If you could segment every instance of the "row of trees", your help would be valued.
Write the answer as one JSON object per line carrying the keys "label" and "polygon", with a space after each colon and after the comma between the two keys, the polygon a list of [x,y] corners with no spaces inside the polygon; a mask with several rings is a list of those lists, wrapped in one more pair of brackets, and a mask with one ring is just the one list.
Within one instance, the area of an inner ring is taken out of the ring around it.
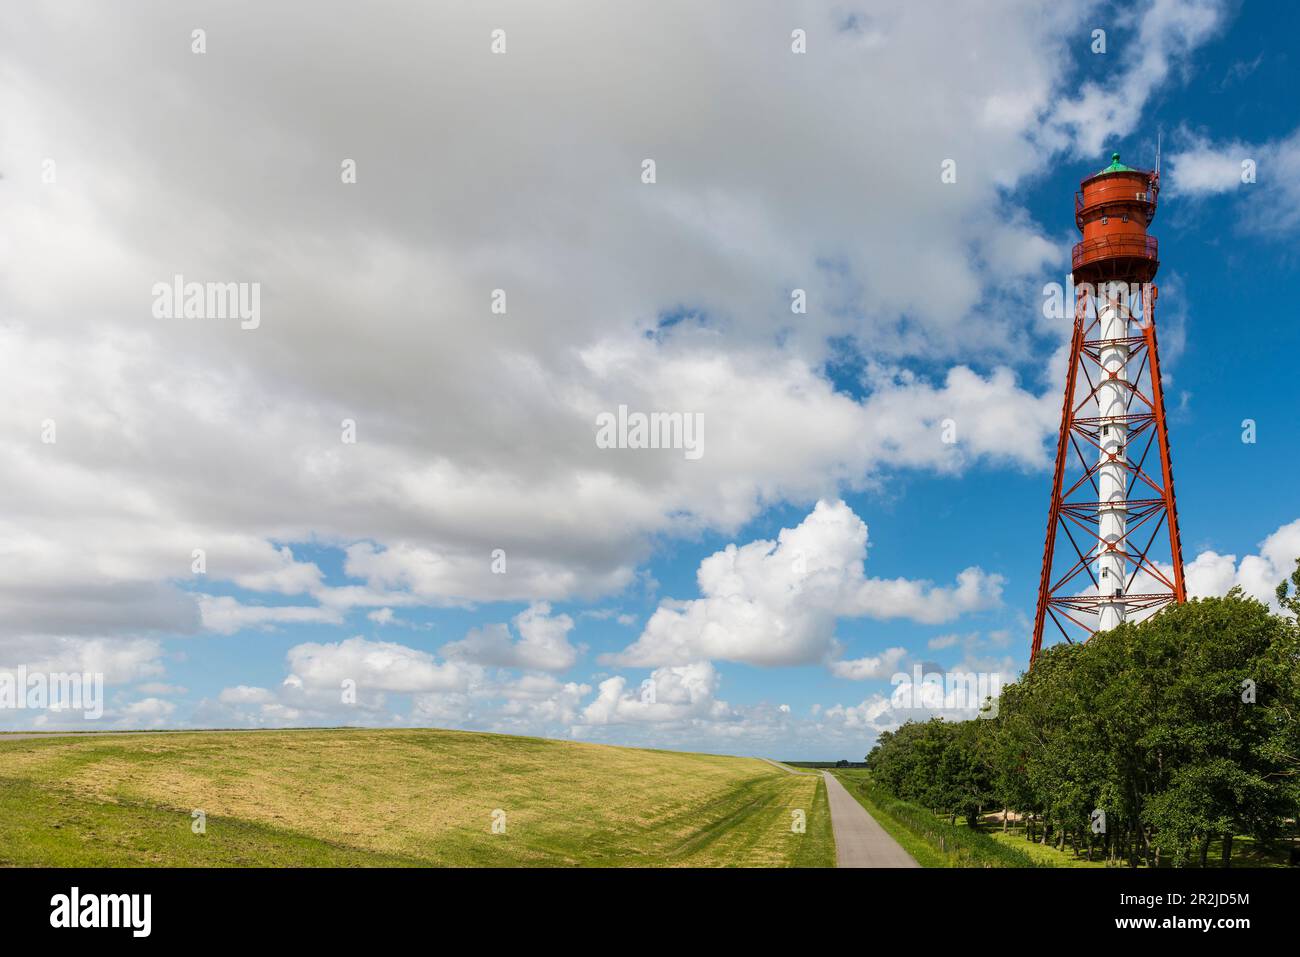
{"label": "row of trees", "polygon": [[[1009,809],[1026,821],[1028,838],[1132,863],[1205,864],[1212,841],[1221,841],[1223,864],[1230,864],[1234,835],[1270,840],[1293,826],[1300,804],[1300,631],[1293,616],[1272,614],[1267,606],[1235,590],[1224,598],[1197,600],[1169,608],[1144,623],[1123,625],[1082,644],[1058,644],[1042,653],[1032,670],[1002,690],[996,715],[971,721],[910,723],[882,736],[866,760],[874,781],[902,799],[974,824],[982,811]],[[1300,599],[1283,584],[1278,596],[1291,615],[1300,612]],[[1300,592],[1300,562],[1292,579]]]}

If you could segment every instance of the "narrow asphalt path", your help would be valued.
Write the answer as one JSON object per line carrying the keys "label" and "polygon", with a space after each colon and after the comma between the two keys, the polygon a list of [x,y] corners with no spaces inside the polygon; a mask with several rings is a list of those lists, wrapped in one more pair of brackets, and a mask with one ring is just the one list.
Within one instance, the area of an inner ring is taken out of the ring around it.
{"label": "narrow asphalt path", "polygon": [[920,866],[879,824],[830,772],[823,772],[829,800],[836,851],[836,860],[838,868],[914,868]]}
{"label": "narrow asphalt path", "polygon": [[[920,866],[881,826],[830,772],[823,771],[822,775],[826,785],[836,851],[836,867],[841,868],[916,868]],[[818,772],[799,770],[767,758],[760,759],[791,774],[814,774]]]}

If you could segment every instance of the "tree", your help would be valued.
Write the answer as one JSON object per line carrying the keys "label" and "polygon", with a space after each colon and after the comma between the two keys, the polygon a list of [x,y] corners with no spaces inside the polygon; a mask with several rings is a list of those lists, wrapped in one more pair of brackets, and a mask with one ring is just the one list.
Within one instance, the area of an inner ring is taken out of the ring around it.
{"label": "tree", "polygon": [[991,727],[986,720],[970,720],[951,725],[946,747],[941,758],[939,772],[946,808],[952,817],[962,813],[970,827],[976,827],[981,810],[995,800],[992,755]]}
{"label": "tree", "polygon": [[[1225,598],[1196,600],[1168,609],[1143,627],[1138,660],[1153,697],[1162,704],[1138,744],[1150,750],[1154,762],[1153,797],[1143,819],[1152,827],[1154,843],[1181,860],[1216,836],[1223,839],[1223,863],[1229,865],[1233,835],[1246,834],[1266,840],[1277,835],[1284,817],[1295,810],[1295,792],[1279,759],[1277,731],[1294,721],[1294,701],[1288,701],[1290,678],[1297,663],[1294,624],[1270,613],[1266,606],[1234,589]],[[1196,843],[1188,846],[1189,832]]]}
{"label": "tree", "polygon": [[1291,575],[1289,581],[1291,587],[1289,595],[1288,581],[1284,580],[1277,586],[1275,594],[1279,603],[1285,611],[1290,613],[1293,617],[1300,618],[1300,558],[1296,558],[1296,566]]}
{"label": "tree", "polygon": [[873,781],[894,795],[954,819],[961,813],[974,825],[980,809],[996,801],[1026,818],[1026,837],[1093,855],[1098,847],[1112,860],[1127,859],[1129,865],[1206,863],[1211,842],[1221,841],[1224,866],[1231,864],[1234,835],[1273,839],[1300,808],[1300,560],[1290,590],[1283,582],[1277,598],[1289,615],[1277,615],[1236,588],[1223,598],[1200,599],[1169,607],[1144,622],[1123,624],[1080,645],[1060,644],[1044,650],[1030,671],[1002,689],[997,717],[988,720],[911,722],[883,735],[866,759]]}

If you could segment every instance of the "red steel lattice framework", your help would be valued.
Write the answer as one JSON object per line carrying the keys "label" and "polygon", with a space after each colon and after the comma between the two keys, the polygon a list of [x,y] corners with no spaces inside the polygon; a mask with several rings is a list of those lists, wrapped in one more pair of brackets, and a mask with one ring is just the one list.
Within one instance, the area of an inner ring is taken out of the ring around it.
{"label": "red steel lattice framework", "polygon": [[[1110,621],[1149,614],[1169,603],[1186,601],[1186,591],[1154,314],[1158,292],[1152,281],[1158,266],[1156,241],[1145,232],[1155,213],[1159,174],[1123,167],[1115,154],[1111,167],[1085,180],[1076,201],[1076,219],[1084,238],[1074,249],[1075,312],[1031,650],[1031,665],[1040,652],[1048,623],[1068,641],[1092,636],[1110,607]],[[1118,477],[1123,495],[1102,491]]]}

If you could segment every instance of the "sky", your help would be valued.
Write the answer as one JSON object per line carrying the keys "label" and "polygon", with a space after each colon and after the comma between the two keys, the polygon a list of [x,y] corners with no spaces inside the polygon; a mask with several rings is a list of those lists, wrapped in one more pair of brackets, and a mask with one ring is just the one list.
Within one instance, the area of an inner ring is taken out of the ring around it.
{"label": "sky", "polygon": [[[0,11],[0,669],[103,675],[104,712],[0,707],[0,730],[354,725],[444,727],[794,759],[861,759],[880,732],[931,714],[970,716],[956,701],[898,702],[894,674],[966,672],[1013,680],[1027,663],[1070,328],[1043,305],[1069,268],[1074,190],[1115,152],[1146,169],[1161,142],[1159,328],[1184,554],[1192,594],[1222,594],[1235,585],[1266,601],[1300,555],[1294,295],[1300,222],[1300,10],[1289,4],[1194,1],[949,4],[891,2],[328,4],[52,2]],[[622,409],[700,424],[693,438],[650,449],[601,436]],[[174,282],[237,289],[246,312],[170,302]]]}

